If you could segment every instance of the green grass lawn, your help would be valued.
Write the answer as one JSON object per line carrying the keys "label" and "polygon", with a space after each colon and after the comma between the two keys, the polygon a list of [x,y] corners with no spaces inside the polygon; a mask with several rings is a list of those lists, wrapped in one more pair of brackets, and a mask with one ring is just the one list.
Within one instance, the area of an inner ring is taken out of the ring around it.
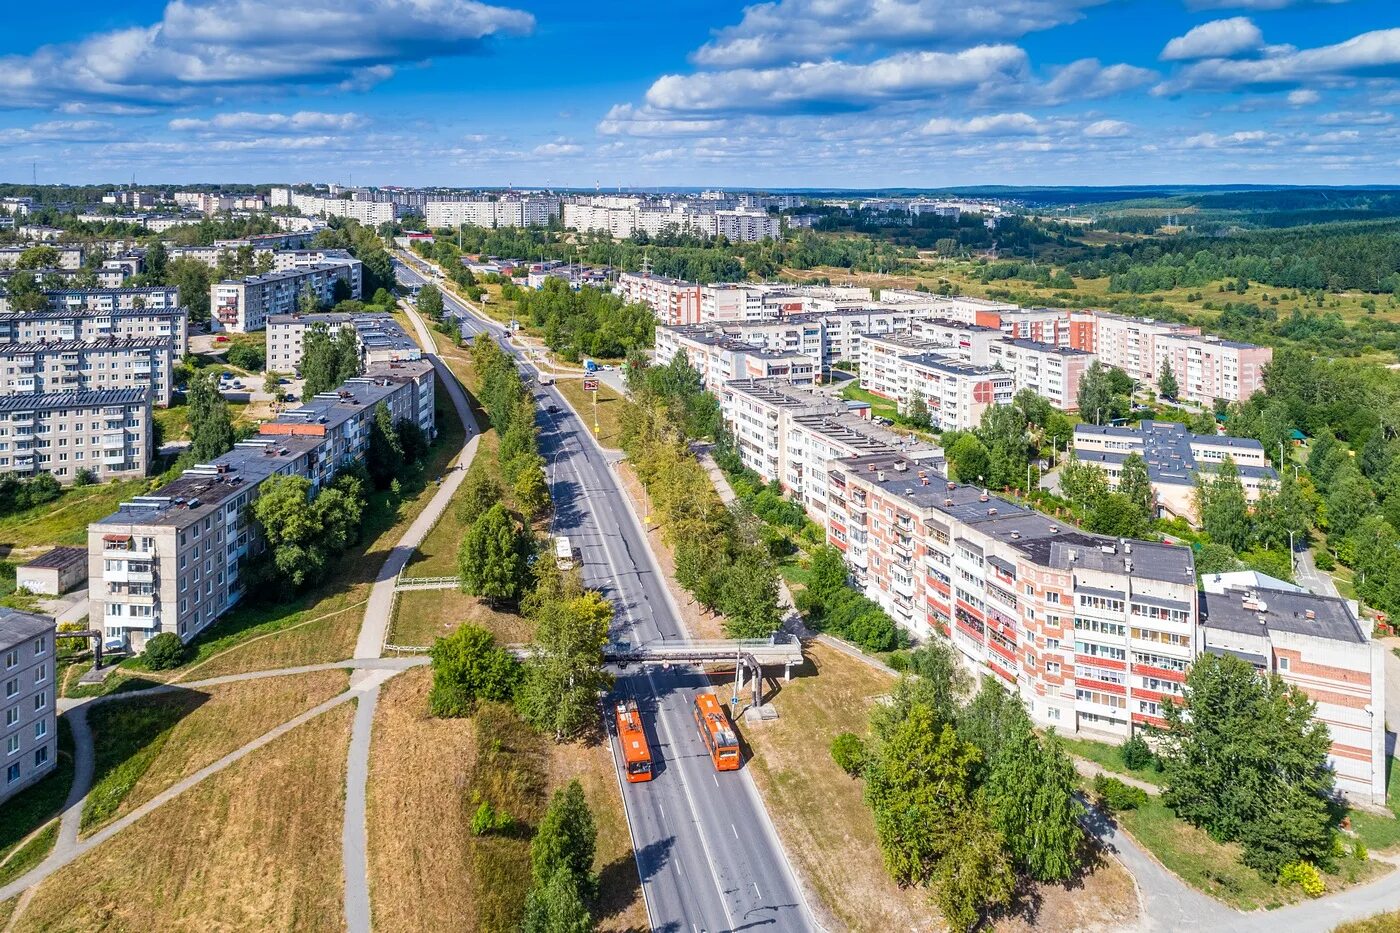
{"label": "green grass lawn", "polygon": [[1129,776],[1154,785],[1161,785],[1164,775],[1153,767],[1131,769],[1123,764],[1119,747],[1108,743],[1084,739],[1069,738],[1061,736],[1060,740],[1066,751],[1071,755],[1096,763],[1106,770],[1117,774]]}
{"label": "green grass lawn", "polygon": [[[1400,846],[1400,820],[1393,815],[1382,815],[1354,808],[1349,814],[1352,829],[1369,850],[1377,852],[1393,849]],[[1400,801],[1400,768],[1395,768],[1395,759],[1387,759],[1387,801],[1393,806],[1395,802]]]}
{"label": "green grass lawn", "polygon": [[21,840],[58,814],[69,792],[73,778],[73,742],[68,720],[58,717],[58,756],[55,770],[50,775],[13,797],[0,807],[0,859],[8,857]]}
{"label": "green grass lawn", "polygon": [[132,479],[79,487],[67,487],[58,499],[0,518],[0,547],[15,548],[62,545],[86,545],[88,524],[115,511],[119,503],[149,490],[150,479]]}
{"label": "green grass lawn", "polygon": [[81,825],[84,832],[97,828],[114,817],[125,795],[132,790],[161,751],[175,724],[201,704],[207,697],[193,691],[182,691],[148,698],[142,701],[109,702],[93,707],[88,714],[94,737],[94,782],[83,809]]}
{"label": "green grass lawn", "polygon": [[623,398],[607,384],[599,380],[597,393],[584,392],[581,379],[563,378],[557,380],[556,387],[574,408],[587,426],[592,427],[596,411],[598,429],[594,434],[601,445],[607,448],[619,448],[621,431],[620,418],[624,403]]}
{"label": "green grass lawn", "polygon": [[842,389],[841,395],[844,399],[867,402],[871,405],[873,416],[894,419],[898,416],[897,405],[893,400],[885,399],[853,384]]}

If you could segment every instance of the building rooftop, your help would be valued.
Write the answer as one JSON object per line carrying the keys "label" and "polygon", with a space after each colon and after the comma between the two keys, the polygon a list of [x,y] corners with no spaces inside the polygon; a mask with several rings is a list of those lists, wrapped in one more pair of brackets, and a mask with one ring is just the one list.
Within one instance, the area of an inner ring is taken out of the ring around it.
{"label": "building rooftop", "polygon": [[[1154,482],[1185,484],[1194,484],[1196,473],[1217,471],[1219,463],[1197,461],[1194,446],[1246,451],[1263,456],[1263,447],[1256,439],[1218,435],[1200,435],[1192,433],[1182,423],[1144,420],[1140,430],[1120,426],[1079,424],[1075,428],[1076,438],[1089,435],[1119,438],[1139,443],[1142,448],[1140,452],[1148,466],[1149,476]],[[1121,464],[1130,452],[1077,451],[1083,462]],[[1271,466],[1237,464],[1237,469],[1242,477],[1276,480],[1278,475]]]}
{"label": "building rooftop", "polygon": [[287,270],[275,271],[233,279],[225,279],[215,284],[242,284],[253,285],[264,284],[304,276],[310,273],[345,267],[349,260],[320,262]]}
{"label": "building rooftop", "polygon": [[0,412],[30,411],[44,411],[90,407],[128,405],[145,401],[149,390],[145,388],[125,388],[105,390],[79,390],[64,392],[24,393],[0,397]]}
{"label": "building rooftop", "polygon": [[1247,635],[1266,636],[1273,630],[1353,643],[1364,644],[1368,639],[1346,601],[1338,598],[1277,590],[1263,591],[1242,587],[1226,589],[1223,593],[1200,593],[1201,623],[1208,639],[1210,628]]}
{"label": "building rooftop", "polygon": [[93,340],[70,340],[50,342],[36,342],[0,345],[0,356],[9,356],[50,355],[58,353],[70,353],[82,351],[105,350],[169,349],[171,345],[171,338],[100,338]]}
{"label": "building rooftop", "polygon": [[794,422],[813,432],[821,435],[829,442],[842,445],[855,452],[853,456],[896,450],[926,466],[942,467],[943,461],[943,449],[937,445],[924,441],[916,436],[900,434],[860,416],[844,411],[833,413],[823,411],[793,417]]}
{"label": "building rooftop", "polygon": [[59,546],[21,565],[26,568],[53,569],[67,569],[79,564],[86,565],[88,558],[88,553],[86,547],[76,546]]}
{"label": "building rooftop", "polygon": [[961,360],[932,353],[922,353],[900,357],[913,365],[954,375],[971,377],[980,376],[990,376],[1004,379],[1009,382],[1012,378],[1011,373],[1002,370],[980,366]]}
{"label": "building rooftop", "polygon": [[723,387],[724,391],[748,396],[764,403],[784,408],[820,410],[836,414],[847,410],[841,400],[835,399],[831,395],[793,384],[782,379],[740,379],[727,381]]}
{"label": "building rooftop", "polygon": [[54,630],[56,621],[51,617],[0,606],[0,648],[8,648]]}
{"label": "building rooftop", "polygon": [[1034,341],[1020,338],[1004,340],[1005,344],[1024,349],[1063,356],[1092,357],[1092,353],[1088,351],[1075,349],[1039,341]]}
{"label": "building rooftop", "polygon": [[[900,333],[872,334],[863,336],[861,342],[871,344],[880,344],[907,350],[918,351],[932,350],[947,347],[941,342],[913,336],[911,333]],[[954,324],[959,327],[964,325]]]}

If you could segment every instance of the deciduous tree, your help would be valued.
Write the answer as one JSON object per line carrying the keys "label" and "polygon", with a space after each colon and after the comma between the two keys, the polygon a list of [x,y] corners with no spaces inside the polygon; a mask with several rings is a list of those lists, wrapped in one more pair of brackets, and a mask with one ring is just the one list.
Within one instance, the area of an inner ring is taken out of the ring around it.
{"label": "deciduous tree", "polygon": [[493,605],[503,600],[514,600],[522,594],[528,572],[525,557],[528,538],[499,501],[477,518],[462,539],[458,559],[463,592],[483,597]]}

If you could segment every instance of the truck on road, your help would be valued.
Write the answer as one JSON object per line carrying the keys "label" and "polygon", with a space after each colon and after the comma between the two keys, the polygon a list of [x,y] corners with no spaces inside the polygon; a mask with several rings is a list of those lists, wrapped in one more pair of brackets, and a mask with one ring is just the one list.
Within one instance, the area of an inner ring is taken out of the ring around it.
{"label": "truck on road", "polygon": [[574,565],[574,559],[572,546],[568,536],[560,535],[555,537],[555,553],[556,567],[562,571],[570,571]]}

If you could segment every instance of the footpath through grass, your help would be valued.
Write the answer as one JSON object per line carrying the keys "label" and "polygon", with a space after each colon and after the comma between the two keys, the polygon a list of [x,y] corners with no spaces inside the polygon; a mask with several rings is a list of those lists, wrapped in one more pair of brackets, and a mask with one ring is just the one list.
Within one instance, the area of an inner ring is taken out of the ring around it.
{"label": "footpath through grass", "polygon": [[6,801],[0,808],[0,860],[12,857],[20,843],[38,828],[58,816],[71,787],[73,778],[73,740],[69,721],[60,715],[58,719],[58,756],[55,769],[50,775]]}

